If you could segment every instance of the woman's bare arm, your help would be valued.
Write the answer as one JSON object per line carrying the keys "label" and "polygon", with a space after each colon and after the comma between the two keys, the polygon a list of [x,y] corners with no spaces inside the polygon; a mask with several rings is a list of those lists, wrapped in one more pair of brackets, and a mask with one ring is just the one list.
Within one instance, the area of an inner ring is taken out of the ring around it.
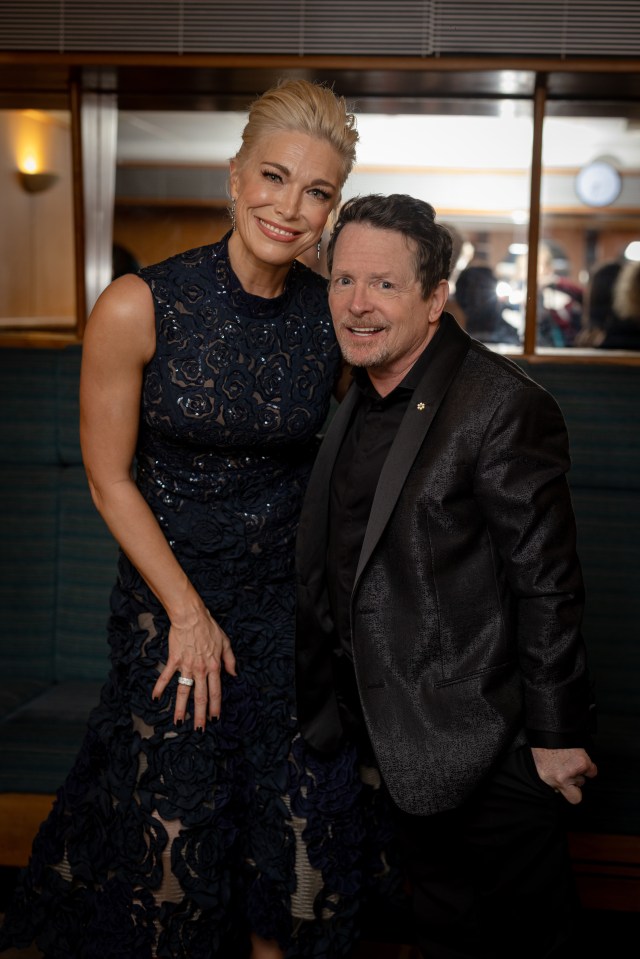
{"label": "woman's bare arm", "polygon": [[[154,516],[133,481],[132,467],[138,432],[143,370],[155,350],[155,322],[151,293],[144,280],[128,274],[115,280],[101,295],[89,319],[85,333],[80,384],[80,433],[82,453],[93,501],[114,537],[166,610],[171,622],[168,660],[152,693],[159,697],[177,670],[194,680],[194,727],[204,727],[207,716],[218,717],[221,706],[220,670],[222,666],[235,675],[235,660],[228,638],[213,619],[175,557]],[[174,720],[184,720],[190,689],[179,685]]]}

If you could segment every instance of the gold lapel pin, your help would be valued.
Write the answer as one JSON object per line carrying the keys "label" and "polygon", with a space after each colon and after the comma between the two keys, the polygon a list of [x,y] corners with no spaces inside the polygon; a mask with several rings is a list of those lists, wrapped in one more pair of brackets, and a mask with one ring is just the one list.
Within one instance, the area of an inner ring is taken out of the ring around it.
{"label": "gold lapel pin", "polygon": [[419,402],[416,407],[418,411],[424,411],[427,405],[423,402]]}

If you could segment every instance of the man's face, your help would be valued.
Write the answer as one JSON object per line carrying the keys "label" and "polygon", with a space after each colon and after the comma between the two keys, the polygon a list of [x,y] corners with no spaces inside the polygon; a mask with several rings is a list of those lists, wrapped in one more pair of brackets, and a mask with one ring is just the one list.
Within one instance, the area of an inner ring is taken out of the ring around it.
{"label": "man's face", "polygon": [[[413,242],[397,232],[362,224],[350,223],[343,228],[336,241],[330,283],[329,302],[337,338],[346,361],[352,365],[369,368],[371,379],[383,395],[395,386],[417,359],[438,328],[439,320],[448,292],[448,283],[443,280],[427,300],[423,299],[420,283],[416,276]],[[378,382],[390,383],[389,389],[380,390]]]}

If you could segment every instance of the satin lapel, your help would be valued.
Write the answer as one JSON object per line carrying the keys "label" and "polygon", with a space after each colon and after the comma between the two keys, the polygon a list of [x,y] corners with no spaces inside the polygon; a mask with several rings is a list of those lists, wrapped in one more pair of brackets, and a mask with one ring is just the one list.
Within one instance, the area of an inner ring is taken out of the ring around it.
{"label": "satin lapel", "polygon": [[446,314],[443,318],[442,338],[423,378],[415,390],[408,408],[403,418],[380,475],[362,547],[355,578],[356,584],[368,561],[391,515],[407,478],[408,473],[432,423],[435,415],[458,369],[469,349],[470,338],[457,324],[454,319]]}
{"label": "satin lapel", "polygon": [[319,449],[309,481],[298,528],[296,550],[296,558],[299,574],[306,581],[310,569],[323,567],[326,559],[327,533],[330,481],[335,461],[357,399],[357,389],[353,383],[333,416]]}

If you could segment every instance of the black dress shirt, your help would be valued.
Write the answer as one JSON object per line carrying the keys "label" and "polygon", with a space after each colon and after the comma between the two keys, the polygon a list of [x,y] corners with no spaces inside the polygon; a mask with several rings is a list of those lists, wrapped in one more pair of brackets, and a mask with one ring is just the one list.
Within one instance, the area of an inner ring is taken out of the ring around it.
{"label": "black dress shirt", "polygon": [[329,499],[328,542],[326,562],[327,588],[338,639],[338,647],[335,651],[335,678],[344,724],[352,731],[363,726],[352,663],[350,610],[352,593],[359,556],[381,470],[415,388],[423,377],[433,353],[434,337],[399,385],[384,398],[377,393],[365,369],[354,369],[353,377],[360,395],[334,465]]}
{"label": "black dress shirt", "polygon": [[365,369],[355,369],[353,375],[360,395],[334,465],[329,502],[327,564],[327,580],[330,603],[341,649],[351,659],[350,601],[359,557],[379,477],[385,460],[415,388],[425,374],[432,352],[434,338],[398,386],[384,398],[374,388]]}

